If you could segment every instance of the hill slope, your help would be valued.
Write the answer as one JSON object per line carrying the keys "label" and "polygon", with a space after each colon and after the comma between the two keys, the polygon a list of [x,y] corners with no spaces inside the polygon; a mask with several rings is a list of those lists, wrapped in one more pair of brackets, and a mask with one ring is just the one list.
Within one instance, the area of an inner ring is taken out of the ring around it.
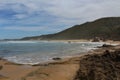
{"label": "hill slope", "polygon": [[35,39],[35,40],[37,39],[48,40],[61,39],[59,40],[64,39],[92,39],[96,37],[107,39],[118,40],[120,40],[120,17],[111,17],[107,18],[103,18],[96,20],[92,22],[88,22],[80,25],[76,25],[70,28],[65,30],[58,33],[46,35],[31,37],[26,37],[21,40],[24,40]]}

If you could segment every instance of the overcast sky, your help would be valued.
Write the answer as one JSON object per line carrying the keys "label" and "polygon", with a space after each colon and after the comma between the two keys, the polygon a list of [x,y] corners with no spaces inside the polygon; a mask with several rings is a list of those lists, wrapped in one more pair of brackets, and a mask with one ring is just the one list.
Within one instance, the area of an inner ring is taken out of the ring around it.
{"label": "overcast sky", "polygon": [[18,38],[26,36],[31,36],[45,34],[53,33],[58,32],[65,29],[77,24],[81,24],[88,21],[92,21],[99,18],[104,17],[116,17],[120,16],[120,0],[0,0],[0,39],[7,38]]}

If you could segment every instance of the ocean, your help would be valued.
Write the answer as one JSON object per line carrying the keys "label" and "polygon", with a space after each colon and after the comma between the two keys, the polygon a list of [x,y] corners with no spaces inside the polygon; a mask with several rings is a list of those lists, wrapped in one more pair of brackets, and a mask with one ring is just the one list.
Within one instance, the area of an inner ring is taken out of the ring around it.
{"label": "ocean", "polygon": [[81,42],[73,43],[63,42],[59,42],[43,41],[1,41],[0,44],[0,57],[1,57],[8,60],[9,61],[10,61],[21,64],[37,64],[45,62],[52,61],[52,58],[59,57],[61,58],[74,56],[87,52],[92,49],[94,49],[98,46],[100,46],[104,44],[105,43],[99,42]]}

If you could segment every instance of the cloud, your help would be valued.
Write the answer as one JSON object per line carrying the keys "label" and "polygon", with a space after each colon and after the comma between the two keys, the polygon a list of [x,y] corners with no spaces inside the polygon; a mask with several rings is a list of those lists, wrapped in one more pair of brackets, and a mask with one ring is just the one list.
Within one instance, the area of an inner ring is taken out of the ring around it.
{"label": "cloud", "polygon": [[7,30],[11,30],[24,31],[32,32],[35,31],[42,31],[46,30],[50,32],[53,31],[57,31],[61,30],[57,28],[49,29],[49,27],[41,26],[43,27],[20,27],[16,26],[18,27],[5,27],[2,29]]}
{"label": "cloud", "polygon": [[[3,2],[9,4],[7,3],[11,4],[15,3],[13,7],[12,5],[12,8],[15,9],[15,11],[19,12],[19,16],[21,12],[18,11],[26,11],[25,15],[26,14],[29,15],[31,14],[38,13],[39,16],[40,13],[38,12],[43,11],[47,12],[50,15],[56,16],[62,18],[70,18],[82,20],[86,21],[91,19],[95,19],[100,17],[109,16],[119,16],[120,11],[119,10],[120,6],[118,5],[120,5],[120,1],[118,0],[113,1],[115,0],[83,0],[85,1],[81,0],[51,0],[53,1],[45,0],[22,0],[18,1],[14,0],[8,1],[10,0],[1,0],[0,2]],[[21,5],[16,5],[16,3],[23,4],[20,6]]]}
{"label": "cloud", "polygon": [[81,19],[85,21],[102,17],[107,16],[105,17],[110,16],[119,16],[120,10],[119,12],[120,6],[120,1],[118,0],[115,1],[111,0],[100,0],[102,1],[98,0],[99,1],[95,0],[83,0],[85,1],[81,0],[65,0],[57,1],[59,0],[54,0],[54,2],[51,2],[51,5],[54,5],[50,7],[45,8],[47,9],[45,10],[52,14],[58,16],[65,18],[70,18],[77,19],[81,20]]}
{"label": "cloud", "polygon": [[13,16],[18,19],[22,19],[27,17],[27,15],[23,14],[17,14]]}
{"label": "cloud", "polygon": [[2,29],[9,30],[13,30],[26,31],[41,31],[47,28],[48,27],[20,27],[16,26],[18,27],[5,27]]}
{"label": "cloud", "polygon": [[[120,16],[120,0],[50,0],[52,1],[48,0],[0,0],[0,29],[1,27],[3,28],[4,26],[4,30],[10,30],[29,31],[39,31],[41,30],[45,32],[49,31],[54,33],[55,31],[60,30],[58,31],[65,29],[74,25],[83,23],[88,21],[92,21],[99,18],[104,17]],[[14,26],[12,27],[5,27],[7,26]],[[20,26],[24,26],[25,27],[20,27]],[[30,28],[30,29],[27,28],[31,27]],[[52,29],[54,30],[51,30]]]}

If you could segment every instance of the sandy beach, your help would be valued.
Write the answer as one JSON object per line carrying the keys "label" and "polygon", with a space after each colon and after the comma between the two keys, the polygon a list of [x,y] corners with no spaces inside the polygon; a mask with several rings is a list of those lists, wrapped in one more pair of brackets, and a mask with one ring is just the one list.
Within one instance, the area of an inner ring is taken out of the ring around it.
{"label": "sandy beach", "polygon": [[60,60],[56,60],[53,62],[46,63],[42,64],[34,65],[26,65],[16,64],[3,59],[0,59],[0,80],[74,80],[75,76],[76,76],[77,72],[80,68],[80,61],[86,57],[86,55],[100,54],[107,50],[112,51],[117,50],[115,49],[120,49],[120,46],[115,46],[117,47],[108,47],[102,48],[87,52],[87,53],[81,55],[76,57],[68,58]]}
{"label": "sandy beach", "polygon": [[48,63],[35,65],[31,66],[32,65],[23,65],[12,63],[6,60],[1,59],[0,62],[0,66],[2,66],[1,70],[0,71],[0,80],[62,80],[60,79],[65,80],[73,80],[74,76],[75,76],[76,72],[79,68],[79,59],[77,62],[77,58],[73,58],[76,60],[70,59],[66,59],[58,61]]}

